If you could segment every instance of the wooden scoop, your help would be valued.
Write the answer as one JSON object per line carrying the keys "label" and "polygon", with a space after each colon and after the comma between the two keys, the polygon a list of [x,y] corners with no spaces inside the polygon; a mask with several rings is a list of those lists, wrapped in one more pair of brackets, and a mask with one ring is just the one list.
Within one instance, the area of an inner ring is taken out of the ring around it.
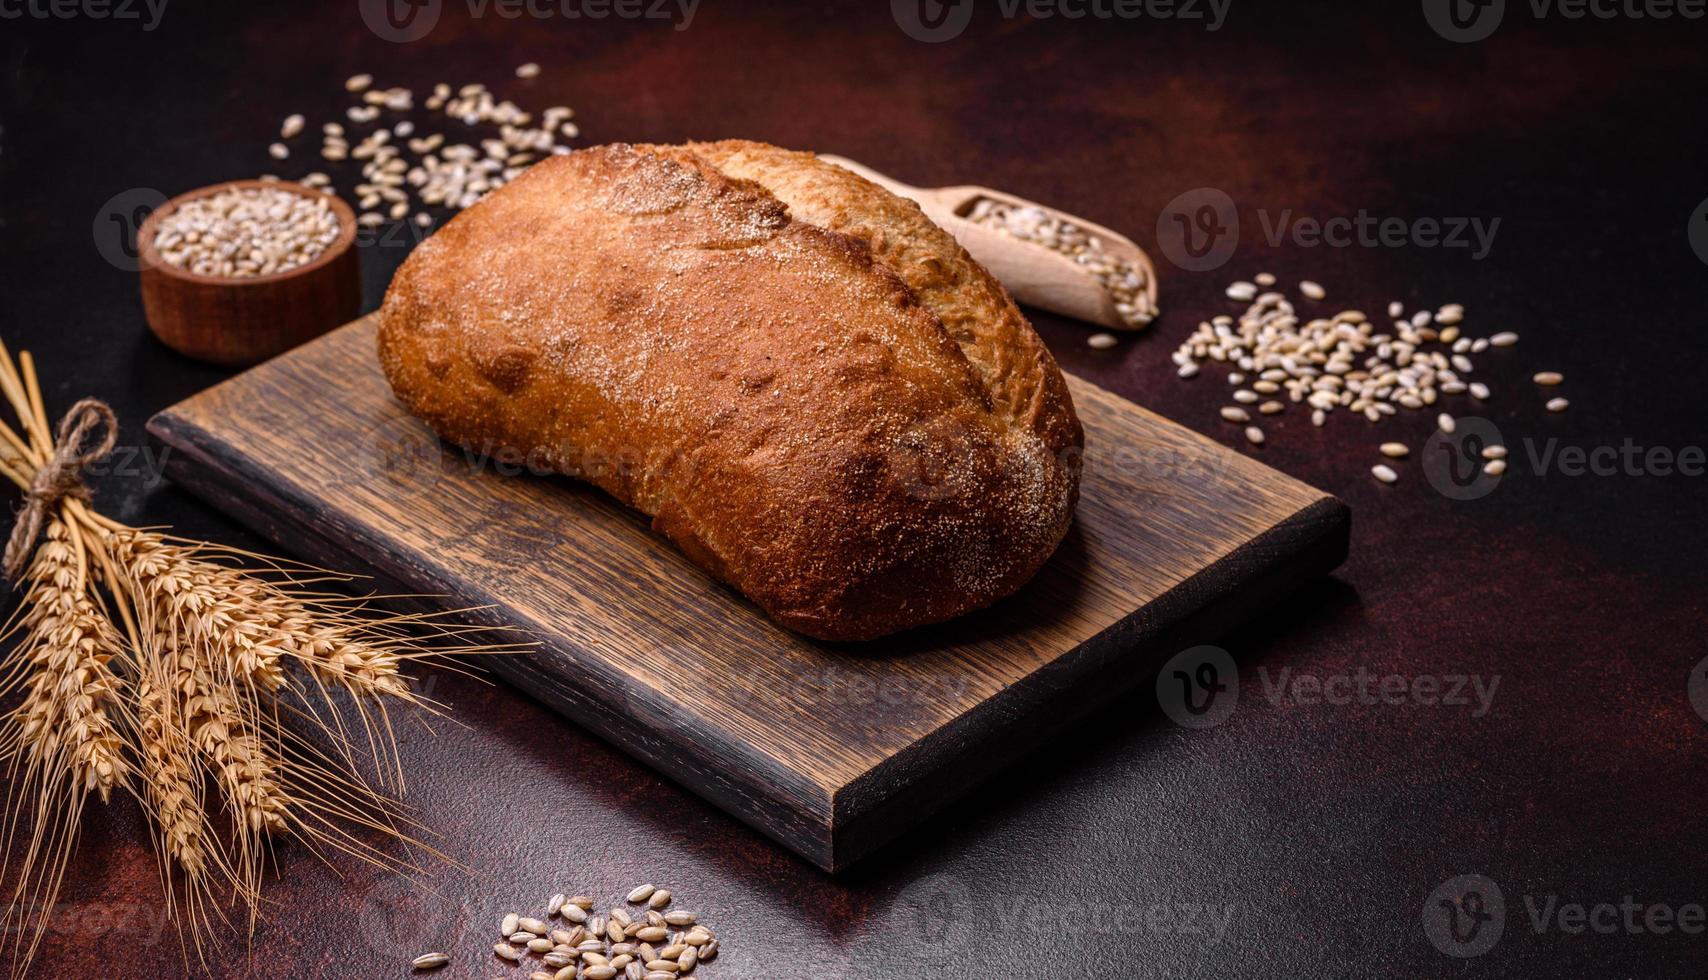
{"label": "wooden scoop", "polygon": [[[909,186],[847,158],[820,154],[822,160],[843,167],[903,197],[916,201],[931,220],[952,234],[968,252],[1002,282],[1019,302],[1117,330],[1142,330],[1157,311],[1157,282],[1153,262],[1132,240],[1105,227],[1061,211],[987,187],[968,185],[934,188]],[[1117,306],[1118,298],[1087,265],[1046,245],[1020,238],[996,225],[978,223],[968,217],[980,211],[982,201],[985,208],[1035,209],[1043,215],[1076,227],[1100,243],[1103,254],[1128,266],[1140,281],[1126,315]]]}

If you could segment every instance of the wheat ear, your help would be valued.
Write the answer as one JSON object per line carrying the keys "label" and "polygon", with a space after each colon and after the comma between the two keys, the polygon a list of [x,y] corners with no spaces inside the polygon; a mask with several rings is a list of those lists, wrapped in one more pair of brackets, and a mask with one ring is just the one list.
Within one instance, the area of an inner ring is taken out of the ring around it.
{"label": "wheat ear", "polygon": [[28,809],[30,836],[21,858],[15,897],[5,915],[7,928],[15,914],[31,941],[14,951],[14,972],[20,972],[38,946],[57,896],[64,867],[75,845],[84,803],[92,791],[106,801],[114,789],[128,785],[130,767],[124,753],[122,687],[110,664],[121,656],[122,640],[87,595],[87,572],[75,533],[55,516],[29,567],[27,592],[18,617],[6,632],[24,632],[0,686],[0,697],[22,688],[22,702],[5,717],[0,740],[0,754],[9,760],[10,782],[4,843],[8,853]]}
{"label": "wheat ear", "polygon": [[[524,645],[463,643],[462,634],[479,628],[442,626],[433,615],[391,615],[374,610],[366,600],[310,590],[320,581],[350,582],[350,577],[129,527],[94,511],[78,474],[114,445],[117,423],[104,403],[85,398],[52,430],[29,354],[12,355],[0,343],[0,395],[18,417],[17,430],[0,419],[0,476],[26,492],[25,504],[0,564],[28,584],[23,605],[0,636],[23,635],[0,669],[0,695],[17,694],[19,706],[0,719],[0,751],[11,768],[4,848],[28,825],[16,899],[0,920],[0,950],[21,918],[33,938],[12,948],[14,974],[26,969],[49,921],[87,796],[125,789],[141,801],[151,820],[169,914],[192,935],[199,954],[225,912],[215,893],[246,903],[254,927],[269,837],[284,832],[326,858],[328,850],[410,873],[422,870],[383,852],[369,832],[426,851],[399,803],[364,783],[355,749],[364,739],[382,776],[392,767],[402,782],[387,704],[437,708],[408,685],[401,665],[414,661],[520,650]],[[216,836],[209,818],[209,792],[216,792],[232,817],[232,842]],[[364,732],[353,736],[342,706],[353,706]]]}

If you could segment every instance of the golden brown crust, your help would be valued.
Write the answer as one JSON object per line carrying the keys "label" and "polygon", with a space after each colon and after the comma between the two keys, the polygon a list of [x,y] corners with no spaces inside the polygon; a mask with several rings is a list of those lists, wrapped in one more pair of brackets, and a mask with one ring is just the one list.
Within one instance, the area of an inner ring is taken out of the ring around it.
{"label": "golden brown crust", "polygon": [[553,470],[585,478],[642,511],[689,556],[794,630],[828,639],[865,639],[958,615],[1009,594],[1037,570],[1066,532],[1076,495],[1080,431],[1059,372],[1005,293],[944,234],[883,190],[814,159],[755,144],[639,148],[618,144],[546,160],[450,223],[418,248],[397,274],[381,311],[380,362],[401,401],[447,439],[481,452],[527,455]]}
{"label": "golden brown crust", "polygon": [[727,140],[714,143],[691,143],[686,147],[727,174],[759,183],[785,204],[795,219],[861,239],[880,262],[896,271],[962,349],[1000,413],[1026,422],[1055,453],[1082,445],[1082,433],[1058,365],[1001,284],[949,234],[930,220],[916,202],[899,197],[843,168],[822,161],[813,154],[749,141]]}

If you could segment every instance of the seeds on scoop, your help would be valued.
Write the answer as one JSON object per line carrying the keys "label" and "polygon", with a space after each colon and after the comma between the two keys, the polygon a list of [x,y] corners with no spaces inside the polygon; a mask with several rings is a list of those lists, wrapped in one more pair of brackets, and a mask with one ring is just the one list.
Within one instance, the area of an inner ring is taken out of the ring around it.
{"label": "seeds on scoop", "polygon": [[[1043,246],[1070,258],[1095,277],[1108,294],[1118,317],[1129,327],[1142,327],[1150,323],[1159,311],[1150,298],[1148,273],[1144,268],[1107,251],[1101,239],[1076,225],[1039,208],[1017,206],[994,198],[984,197],[976,201],[966,219],[1024,241]],[[580,132],[573,123],[563,123],[561,132],[573,139]],[[547,119],[547,129],[564,115]]]}

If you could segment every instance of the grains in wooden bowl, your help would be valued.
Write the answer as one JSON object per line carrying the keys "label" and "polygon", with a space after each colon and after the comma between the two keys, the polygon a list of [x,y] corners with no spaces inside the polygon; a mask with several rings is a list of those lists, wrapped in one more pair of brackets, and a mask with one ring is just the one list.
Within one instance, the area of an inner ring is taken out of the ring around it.
{"label": "grains in wooden bowl", "polygon": [[187,202],[161,219],[154,245],[165,263],[200,275],[249,278],[284,272],[312,262],[339,238],[338,218],[323,195],[308,196],[282,188],[232,188]]}

